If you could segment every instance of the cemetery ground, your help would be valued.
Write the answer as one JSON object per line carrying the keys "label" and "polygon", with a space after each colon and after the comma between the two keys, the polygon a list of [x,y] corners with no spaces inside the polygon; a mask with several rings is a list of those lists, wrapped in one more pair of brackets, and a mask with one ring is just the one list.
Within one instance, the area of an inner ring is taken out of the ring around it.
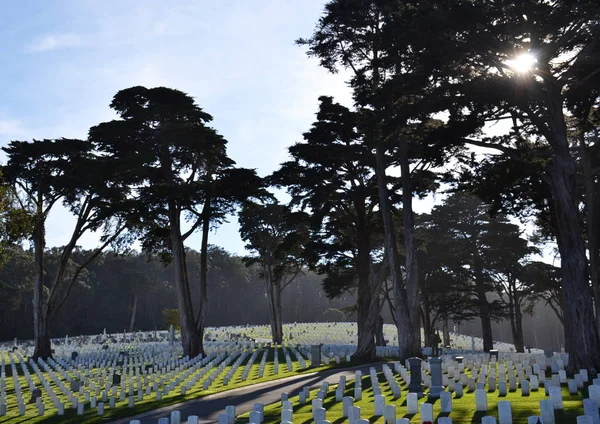
{"label": "cemetery ground", "polygon": [[[358,365],[348,360],[355,348],[356,327],[349,323],[287,324],[284,344],[275,348],[268,343],[265,327],[230,327],[211,330],[211,338],[205,342],[207,357],[190,359],[182,357],[180,345],[166,341],[166,337],[139,333],[108,336],[57,342],[55,358],[36,362],[23,360],[32,353],[32,345],[25,343],[14,349],[0,346],[0,423],[89,423],[118,421],[129,423],[130,418],[151,411],[141,423],[156,423],[156,417],[168,417],[170,412],[179,410],[183,421],[190,415],[198,415],[202,422],[215,421],[214,407],[210,420],[206,406],[218,398],[231,400],[233,405],[239,405],[236,392],[245,396],[244,405],[226,420],[219,416],[219,424],[234,424],[234,417],[241,423],[269,424],[282,422],[305,423],[327,420],[332,423],[366,424],[370,423],[401,424],[431,422],[442,424],[450,418],[452,423],[531,423],[531,417],[552,414],[555,424],[579,423],[578,417],[585,414],[594,417],[593,424],[599,424],[600,380],[582,371],[573,377],[564,374],[569,355],[536,350],[531,353],[514,353],[508,345],[499,344],[497,356],[471,349],[481,342],[471,337],[452,335],[456,345],[439,359],[396,361],[392,328],[386,328],[385,334],[390,343],[390,347],[378,347],[378,357],[385,362],[360,367],[361,371],[345,370],[339,380],[336,370]],[[310,369],[311,345],[322,343],[322,366]],[[415,372],[419,372],[425,397],[419,398],[407,386]],[[328,373],[327,383],[323,378],[309,378],[309,374],[321,371]],[[251,411],[253,395],[263,416]],[[247,391],[243,387],[270,381],[274,382]],[[432,391],[441,392],[438,399],[428,396]],[[222,392],[238,388],[229,397]],[[223,396],[203,397],[221,392]],[[274,381],[296,376],[294,380]],[[41,396],[33,400],[34,391]]]}
{"label": "cemetery ground", "polygon": [[[507,401],[511,402],[513,424],[528,423],[528,417],[539,415],[540,401],[549,399],[543,387],[536,391],[531,391],[528,396],[523,396],[520,390],[509,392],[504,396],[500,396],[498,392],[487,394],[488,409],[485,413],[476,411],[475,392],[466,392],[458,398],[455,392],[452,397],[452,413],[441,412],[441,403],[439,398],[428,399],[427,394],[417,402],[433,404],[433,422],[437,422],[439,417],[450,417],[453,424],[481,424],[483,416],[491,416],[498,417],[498,401]],[[555,424],[573,424],[577,422],[576,416],[583,415],[583,399],[588,397],[587,386],[576,395],[570,395],[566,387],[562,387],[563,403],[563,410],[554,410],[555,418]],[[377,376],[381,384],[381,393],[385,398],[385,405],[396,405],[396,418],[408,418],[412,424],[421,424],[422,420],[420,412],[414,413],[408,412],[406,395],[409,387],[404,382],[400,383],[402,395],[399,399],[395,399],[389,385],[384,384],[385,380],[381,371]],[[385,416],[375,414],[374,394],[369,376],[362,376],[362,399],[352,403],[360,408],[360,417],[372,423],[386,424]],[[298,395],[289,399],[293,404],[293,422],[305,424],[315,422],[313,418],[313,409],[311,400],[317,398],[318,389],[311,391],[306,403],[301,406]],[[343,414],[343,401],[336,401],[335,386],[331,386],[329,393],[323,400],[322,407],[326,409],[326,418],[329,422],[338,424],[347,420]],[[281,423],[282,404],[278,402],[264,407],[264,424]],[[354,397],[355,381],[347,383],[344,397]],[[246,413],[238,417],[237,424],[245,424],[249,422],[250,413]]]}
{"label": "cemetery ground", "polygon": [[[0,416],[0,423],[37,423],[41,422],[50,424],[57,423],[84,423],[107,422],[125,417],[133,416],[159,408],[242,387],[330,369],[343,368],[354,365],[341,359],[339,364],[333,363],[319,367],[302,369],[301,364],[296,361],[292,361],[293,370],[289,372],[285,362],[279,364],[279,373],[274,375],[274,349],[269,350],[263,376],[259,377],[260,362],[253,363],[246,381],[241,381],[245,366],[250,360],[250,356],[241,362],[227,386],[223,384],[223,379],[234,366],[227,365],[208,389],[203,389],[203,383],[210,374],[199,380],[197,384],[183,395],[179,391],[173,391],[157,400],[155,396],[146,396],[141,401],[137,401],[137,390],[135,391],[136,401],[134,407],[129,407],[129,395],[122,401],[116,398],[114,408],[110,408],[107,400],[103,415],[99,418],[97,408],[90,408],[90,403],[86,404],[83,415],[78,415],[76,409],[70,408],[71,402],[67,401],[67,396],[60,396],[60,400],[64,403],[64,415],[58,416],[55,409],[47,409],[52,403],[46,392],[42,389],[42,402],[48,406],[44,416],[39,416],[38,411],[35,404],[28,404],[24,415],[20,415],[15,394],[15,386],[11,367],[6,367],[5,389],[6,393],[6,416]],[[28,384],[20,363],[16,361],[16,368],[19,384],[22,388],[27,388]],[[49,378],[47,373],[42,373],[54,391],[59,392],[57,384]],[[40,381],[29,365],[29,372],[35,385],[41,387]],[[9,363],[9,352],[4,352],[5,364]],[[284,358],[283,351],[279,346],[278,351],[280,358]],[[93,371],[97,376],[100,369],[95,367]],[[30,399],[26,398],[25,403]]]}

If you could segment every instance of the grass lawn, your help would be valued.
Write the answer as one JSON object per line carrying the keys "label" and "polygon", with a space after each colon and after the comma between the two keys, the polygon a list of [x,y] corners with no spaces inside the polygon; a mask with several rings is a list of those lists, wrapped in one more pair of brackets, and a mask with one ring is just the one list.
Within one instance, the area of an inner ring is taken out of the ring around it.
{"label": "grass lawn", "polygon": [[[513,392],[508,392],[506,396],[500,397],[497,391],[493,393],[488,393],[488,411],[484,413],[475,411],[475,394],[467,392],[465,387],[464,394],[461,398],[452,397],[452,414],[441,414],[439,399],[429,400],[425,397],[419,400],[419,403],[429,402],[433,404],[433,413],[434,419],[444,416],[451,416],[453,424],[480,424],[483,416],[490,415],[498,418],[497,407],[497,402],[509,400],[512,406],[513,424],[527,423],[527,416],[539,415],[539,400],[548,399],[543,388],[537,391],[531,391],[529,396],[522,396],[520,390]],[[577,395],[569,395],[567,388],[562,387],[564,411],[555,411],[556,424],[575,424],[577,415],[583,415],[583,399],[587,397],[587,386]],[[382,373],[378,373],[378,378],[382,393],[386,398],[386,404],[392,404],[396,406],[396,418],[409,418],[412,423],[421,423],[419,414],[407,415],[406,401],[407,387],[398,375],[394,374],[402,389],[402,396],[394,401],[391,390]],[[361,418],[367,419],[372,423],[384,423],[384,416],[374,416],[374,396],[370,376],[362,376],[362,400],[353,404],[361,408]],[[326,419],[333,424],[338,424],[348,420],[342,416],[342,402],[337,402],[335,398],[335,385],[331,385],[322,405],[326,410]],[[290,398],[294,405],[293,414],[293,422],[297,424],[313,422],[311,401],[317,397],[318,389],[311,391],[311,395],[306,405],[299,406],[298,397]],[[281,423],[281,406],[279,402],[265,407],[265,423]],[[349,381],[346,385],[344,396],[354,396],[354,381]],[[238,423],[248,423],[249,414],[245,414],[238,417]]]}
{"label": "grass lawn", "polygon": [[[7,356],[5,359],[7,410],[6,416],[0,418],[0,423],[8,423],[12,424],[23,423],[70,423],[75,424],[104,422],[135,415],[166,406],[241,387],[298,375],[331,369],[348,367],[354,364],[343,361],[339,364],[335,364],[302,370],[298,362],[293,362],[293,371],[288,371],[283,350],[279,348],[279,371],[278,375],[273,375],[273,349],[271,349],[266,362],[263,377],[259,379],[258,374],[262,352],[257,357],[245,382],[241,378],[246,363],[250,358],[250,354],[235,372],[227,387],[223,385],[223,378],[232,367],[227,366],[207,391],[202,389],[202,382],[217,369],[213,367],[195,386],[184,395],[179,394],[178,388],[168,395],[164,395],[160,401],[156,401],[154,392],[149,396],[144,396],[143,401],[137,401],[137,390],[135,391],[136,399],[134,408],[128,408],[128,399],[122,402],[116,397],[117,402],[114,409],[108,408],[108,400],[105,404],[104,415],[99,417],[96,409],[89,409],[89,402],[86,406],[84,415],[78,416],[66,401],[66,397],[61,394],[60,399],[65,405],[65,412],[64,416],[58,416],[50,400],[31,367],[27,367],[37,388],[42,388],[42,399],[46,407],[45,416],[39,418],[35,404],[26,405],[26,414],[19,417],[11,368]],[[20,363],[15,363],[25,403],[29,400],[29,391],[26,379],[22,374]],[[56,386],[45,372],[44,377],[49,381],[52,388]],[[83,401],[83,395],[78,395],[79,399]]]}

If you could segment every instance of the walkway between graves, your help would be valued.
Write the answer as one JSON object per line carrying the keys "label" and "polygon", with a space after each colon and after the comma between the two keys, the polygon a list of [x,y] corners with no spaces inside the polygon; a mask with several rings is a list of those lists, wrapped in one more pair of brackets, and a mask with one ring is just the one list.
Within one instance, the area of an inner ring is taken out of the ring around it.
{"label": "walkway between graves", "polygon": [[239,388],[164,407],[135,416],[121,419],[114,421],[108,424],[128,424],[132,419],[140,420],[142,424],[156,424],[160,417],[169,417],[172,411],[181,411],[182,423],[187,423],[187,416],[198,415],[200,423],[217,423],[219,413],[224,413],[226,406],[232,405],[236,407],[236,416],[252,411],[255,403],[261,403],[265,405],[280,401],[281,393],[287,392],[290,397],[297,395],[305,385],[311,388],[311,390],[319,387],[325,380],[332,384],[337,384],[341,376],[346,376],[347,381],[355,378],[355,370],[361,370],[363,375],[368,375],[370,367],[384,363],[377,362],[369,364],[342,369],[324,371],[284,378]]}

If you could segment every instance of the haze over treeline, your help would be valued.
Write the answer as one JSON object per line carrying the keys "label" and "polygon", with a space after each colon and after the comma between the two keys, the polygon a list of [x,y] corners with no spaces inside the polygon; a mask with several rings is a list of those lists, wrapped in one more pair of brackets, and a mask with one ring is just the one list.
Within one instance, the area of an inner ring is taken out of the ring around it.
{"label": "haze over treeline", "polygon": [[[130,330],[135,305],[133,331],[167,330],[163,310],[177,308],[177,302],[173,288],[173,268],[136,252],[118,255],[108,251],[91,264],[88,271],[74,288],[65,306],[58,315],[51,337],[57,337],[99,334],[105,329],[110,333]],[[209,311],[207,321],[208,326],[251,325],[270,324],[265,289],[257,267],[246,268],[241,257],[231,254],[218,246],[209,246]],[[0,341],[9,341],[16,337],[20,340],[33,338],[33,327],[31,309],[32,275],[33,253],[18,247],[9,248],[7,262],[0,270]],[[307,271],[287,287],[282,296],[283,322],[325,322],[356,321],[355,313],[344,313],[345,309],[355,304],[356,297],[353,291],[335,299],[328,299],[322,289],[323,276]],[[526,346],[559,348],[563,342],[562,326],[551,310],[538,301],[533,316],[524,316],[524,335]],[[509,322],[493,323],[494,340],[512,343]],[[459,324],[456,328],[460,334],[481,336],[481,326],[476,319]],[[199,253],[189,249],[191,279],[197,280]],[[51,249],[48,267],[52,267],[57,258],[56,249]],[[386,323],[393,323],[388,308],[384,307],[383,316]],[[85,257],[89,252],[79,251],[74,260]]]}

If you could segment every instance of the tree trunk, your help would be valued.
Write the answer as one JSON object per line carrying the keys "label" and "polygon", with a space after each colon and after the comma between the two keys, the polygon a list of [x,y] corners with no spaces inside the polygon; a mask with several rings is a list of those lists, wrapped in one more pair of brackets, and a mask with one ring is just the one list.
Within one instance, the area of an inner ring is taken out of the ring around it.
{"label": "tree trunk", "polygon": [[375,335],[376,345],[377,346],[386,346],[386,343],[384,333],[384,320],[382,316],[380,315],[377,322],[377,327]]}
{"label": "tree trunk", "polygon": [[375,337],[377,321],[379,315],[379,311],[373,311],[372,308],[373,301],[372,296],[371,280],[370,276],[371,272],[371,260],[370,253],[371,249],[370,234],[364,229],[364,222],[358,230],[357,252],[355,263],[358,276],[357,313],[357,326],[358,332],[357,349],[353,356],[356,360],[366,362],[375,360],[376,356],[376,350]]}
{"label": "tree trunk", "polygon": [[[398,254],[396,232],[392,216],[387,185],[385,157],[385,148],[380,141],[376,149],[376,173],[378,185],[379,203],[384,229],[385,249],[388,257],[391,275],[392,285],[394,289],[395,309],[395,321],[398,332],[399,356],[402,361],[410,357],[417,356],[421,356],[420,343],[414,343],[420,339],[420,330],[418,324],[415,329],[411,323],[411,312],[409,309],[409,303],[406,290],[402,278]],[[418,315],[419,311],[411,311]],[[416,332],[419,338],[414,338]]]}
{"label": "tree trunk", "polygon": [[515,346],[516,352],[525,352],[524,341],[523,329],[522,322],[522,314],[519,303],[515,303],[515,324],[516,332],[513,339]]}
{"label": "tree trunk", "polygon": [[137,293],[134,293],[134,301],[130,320],[129,327],[129,332],[131,333],[133,332],[136,316],[137,309],[138,295]]}
{"label": "tree trunk", "polygon": [[280,295],[281,291],[279,284],[273,282],[273,276],[270,264],[263,267],[263,271],[268,303],[269,319],[273,343],[278,344],[282,344],[281,311],[281,299]]}
{"label": "tree trunk", "polygon": [[553,199],[557,231],[557,242],[561,258],[562,286],[564,309],[565,344],[569,357],[567,372],[572,375],[581,369],[600,369],[600,345],[597,326],[589,323],[595,323],[595,319],[587,272],[587,262],[584,239],[580,226],[579,202],[577,196],[577,176],[576,163],[569,151],[569,144],[563,108],[563,98],[560,84],[548,73],[543,76],[546,90],[546,120],[547,128],[545,134],[553,150],[552,160],[547,170]]}
{"label": "tree trunk", "polygon": [[596,322],[588,283],[584,242],[579,223],[579,213],[575,196],[575,182],[576,174],[574,161],[568,154],[564,156],[555,155],[549,169],[557,223],[557,241],[561,257],[562,285],[564,304],[564,312],[563,316],[566,348],[569,354],[568,373],[573,374],[582,369],[600,368],[600,357],[597,327],[589,323]]}
{"label": "tree trunk", "polygon": [[34,332],[35,346],[33,356],[35,360],[39,358],[46,359],[52,356],[51,342],[49,333],[47,308],[44,290],[44,274],[45,268],[44,261],[45,239],[45,228],[43,219],[40,213],[33,236],[35,256],[35,277],[34,290],[32,302],[33,310]]}
{"label": "tree trunk", "polygon": [[477,286],[476,290],[478,299],[478,306],[479,312],[482,328],[483,348],[486,353],[493,349],[493,340],[491,320],[490,307],[486,295],[485,290],[476,282]]}
{"label": "tree trunk", "polygon": [[443,345],[446,346],[450,346],[450,341],[449,328],[448,319],[445,319],[443,323]]}
{"label": "tree trunk", "polygon": [[585,184],[586,199],[585,203],[589,260],[589,271],[593,293],[595,306],[595,312],[596,328],[600,333],[600,223],[597,221],[600,216],[600,202],[598,197],[600,194],[600,187],[593,174],[594,164],[589,149],[582,140],[580,144],[583,164],[583,177]]}
{"label": "tree trunk", "polygon": [[408,151],[408,140],[401,138],[399,152],[401,169],[403,216],[403,227],[405,244],[406,266],[406,278],[405,287],[409,321],[407,329],[408,330],[406,342],[407,350],[413,356],[421,356],[421,334],[420,330],[421,326],[419,308],[418,266],[415,240],[414,215],[412,205],[412,200],[413,192],[410,174]]}
{"label": "tree trunk", "polygon": [[189,284],[189,278],[185,264],[185,253],[180,228],[179,214],[174,205],[170,205],[170,234],[172,246],[173,262],[175,277],[175,288],[177,297],[181,331],[182,344],[184,355],[193,358],[203,353],[202,346],[202,335],[197,331],[195,321],[194,312]]}

